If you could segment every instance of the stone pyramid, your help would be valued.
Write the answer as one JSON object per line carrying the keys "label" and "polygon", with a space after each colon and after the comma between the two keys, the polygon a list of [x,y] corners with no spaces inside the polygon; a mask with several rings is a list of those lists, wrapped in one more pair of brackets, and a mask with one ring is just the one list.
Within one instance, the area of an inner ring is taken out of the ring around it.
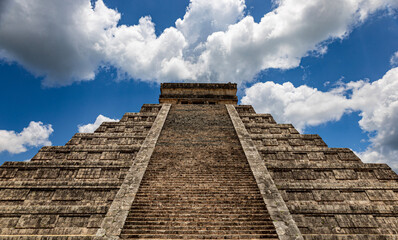
{"label": "stone pyramid", "polygon": [[119,122],[105,122],[93,133],[78,133],[64,146],[43,147],[29,162],[6,162],[0,168],[0,239],[38,239],[42,240],[59,239],[259,239],[359,240],[398,239],[398,176],[385,164],[365,164],[349,148],[329,148],[318,135],[301,134],[290,124],[277,124],[270,114],[256,114],[251,106],[237,105],[236,84],[198,84],[166,83],[161,85],[160,104],[144,104],[139,113],[126,113]]}

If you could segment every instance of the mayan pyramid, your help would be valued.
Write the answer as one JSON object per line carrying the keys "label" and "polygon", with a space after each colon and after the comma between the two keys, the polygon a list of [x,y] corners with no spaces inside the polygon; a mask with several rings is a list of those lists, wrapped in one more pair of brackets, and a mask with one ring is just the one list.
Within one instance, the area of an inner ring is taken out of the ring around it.
{"label": "mayan pyramid", "polygon": [[280,239],[336,240],[398,239],[398,177],[388,165],[363,163],[349,148],[329,148],[318,135],[301,134],[290,124],[277,124],[270,114],[256,114],[251,106],[237,105],[236,84],[212,84],[166,83],[161,85],[159,104],[144,104],[139,113],[126,113],[119,122],[105,122],[93,133],[77,133],[63,146],[44,147],[28,162],[6,162],[0,168],[0,239],[60,239],[64,240],[79,239]]}

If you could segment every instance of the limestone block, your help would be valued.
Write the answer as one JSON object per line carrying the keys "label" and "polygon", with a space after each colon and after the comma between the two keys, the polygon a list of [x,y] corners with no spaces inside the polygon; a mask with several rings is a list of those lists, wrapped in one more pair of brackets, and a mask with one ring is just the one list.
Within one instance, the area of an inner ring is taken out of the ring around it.
{"label": "limestone block", "polygon": [[314,199],[317,201],[343,201],[344,199],[339,190],[313,190]]}
{"label": "limestone block", "polygon": [[338,152],[338,157],[339,155],[340,160],[347,161],[359,161],[360,159],[352,152]]}
{"label": "limestone block", "polygon": [[300,169],[298,170],[292,170],[293,178],[297,180],[312,180],[317,179],[316,173],[313,170],[309,169]]}
{"label": "limestone block", "polygon": [[335,217],[337,221],[339,226],[343,228],[375,228],[379,227],[377,222],[372,215],[335,215]]}
{"label": "limestone block", "polygon": [[277,139],[263,139],[262,141],[264,146],[278,146],[278,142]]}
{"label": "limestone block", "polygon": [[58,177],[60,172],[60,169],[55,168],[49,169],[45,168],[41,168],[36,171],[36,174],[34,178],[39,179],[54,179]]}
{"label": "limestone block", "polygon": [[68,153],[62,152],[55,152],[54,158],[53,159],[55,160],[66,159],[69,153],[68,151]]}
{"label": "limestone block", "polygon": [[29,192],[29,193],[26,198],[26,200],[47,200],[51,199],[54,194],[55,191],[51,189],[31,189]]}
{"label": "limestone block", "polygon": [[312,191],[286,191],[286,199],[284,200],[291,201],[313,201],[314,199],[314,197]]}
{"label": "limestone block", "polygon": [[368,196],[365,191],[341,191],[341,195],[342,195],[345,201],[353,201],[359,204],[361,202],[369,202],[369,200]]}
{"label": "limestone block", "polygon": [[37,229],[44,228],[54,228],[56,223],[58,219],[58,215],[22,215],[18,221],[16,225],[16,228],[39,228]]}
{"label": "limestone block", "polygon": [[269,132],[272,134],[281,134],[282,132],[280,128],[279,128],[271,127],[273,128],[269,128]]}
{"label": "limestone block", "polygon": [[119,155],[119,152],[103,152],[100,159],[104,160],[109,159],[118,159]]}
{"label": "limestone block", "polygon": [[107,179],[112,178],[116,178],[118,179],[120,175],[120,169],[104,169],[101,171],[101,175],[100,178],[104,178]]}
{"label": "limestone block", "polygon": [[334,216],[313,216],[309,215],[311,216],[304,216],[304,225],[308,227],[314,228],[318,228],[318,229],[323,227],[329,229],[331,230],[326,232],[324,230],[323,233],[331,233],[333,232],[332,229],[337,227],[339,226]]}
{"label": "limestone block", "polygon": [[87,152],[70,152],[72,153],[68,154],[67,159],[72,160],[82,160],[86,159],[87,155]]}
{"label": "limestone block", "polygon": [[301,146],[305,145],[305,142],[301,139],[288,139],[288,141],[289,145],[294,146]]}
{"label": "limestone block", "polygon": [[365,170],[361,169],[356,172],[358,177],[358,179],[368,179],[366,180],[376,179],[376,175],[374,174],[373,170]]}
{"label": "limestone block", "polygon": [[336,153],[332,153],[328,152],[330,153],[324,153],[324,159],[328,161],[338,161],[340,160],[338,154]]}
{"label": "limestone block", "polygon": [[91,145],[102,145],[106,144],[106,140],[107,140],[106,138],[102,138],[96,137],[97,138],[93,138],[91,142]]}
{"label": "limestone block", "polygon": [[116,126],[115,131],[118,132],[124,132],[126,127],[124,126],[126,125],[119,125],[121,126]]}
{"label": "limestone block", "polygon": [[93,160],[100,160],[102,153],[103,152],[92,152],[88,153],[88,154],[86,158],[86,160],[90,161]]}
{"label": "limestone block", "polygon": [[267,163],[267,160],[275,160],[277,159],[277,155],[274,153],[270,153],[260,152],[260,154],[263,160],[265,160]]}
{"label": "limestone block", "polygon": [[308,152],[307,155],[308,155],[308,159],[311,160],[324,160],[325,158],[325,156],[323,152]]}
{"label": "limestone block", "polygon": [[398,199],[397,197],[392,190],[366,190],[366,193],[371,201],[397,201]]}
{"label": "limestone block", "polygon": [[44,151],[40,151],[31,159],[34,160],[50,160],[54,158],[55,152],[48,152]]}
{"label": "limestone block", "polygon": [[289,129],[289,133],[292,134],[299,134],[299,133],[294,127],[290,127]]}
{"label": "limestone block", "polygon": [[13,168],[2,168],[4,169],[0,169],[0,178],[5,178],[7,179],[12,178],[16,175],[17,169]]}
{"label": "limestone block", "polygon": [[299,152],[295,152],[294,154],[294,158],[295,160],[299,160],[308,161],[309,160],[308,155],[307,153]]}
{"label": "limestone block", "polygon": [[56,223],[56,227],[75,227],[73,228],[81,227],[86,227],[88,223],[90,217],[88,216],[59,216],[57,221]]}
{"label": "limestone block", "polygon": [[398,176],[395,172],[390,169],[378,169],[373,171],[377,179],[384,180],[398,180]]}
{"label": "limestone block", "polygon": [[334,180],[335,180],[335,176],[331,170],[314,170],[315,175],[317,179]]}
{"label": "limestone block", "polygon": [[77,174],[76,177],[78,179],[96,179],[100,177],[101,172],[101,168],[82,168],[80,169],[79,169]]}
{"label": "limestone block", "polygon": [[28,194],[29,193],[29,189],[1,189],[0,192],[0,200],[24,200]]}
{"label": "limestone block", "polygon": [[277,158],[277,159],[282,160],[294,160],[294,154],[291,152],[279,152],[276,154]]}
{"label": "limestone block", "polygon": [[15,178],[24,179],[34,179],[34,178],[36,174],[36,170],[38,169],[32,168],[30,169],[18,169],[18,171],[16,173]]}
{"label": "limestone block", "polygon": [[0,217],[0,224],[1,228],[11,228],[15,227],[19,219],[19,217]]}
{"label": "limestone block", "polygon": [[356,173],[353,169],[343,169],[341,170],[333,170],[334,175],[337,180],[351,180],[358,179],[358,177]]}
{"label": "limestone block", "polygon": [[66,145],[78,145],[80,141],[81,138],[79,137],[73,136],[67,143]]}
{"label": "limestone block", "polygon": [[74,179],[77,174],[78,170],[76,169],[61,169],[59,173],[59,178],[62,179]]}
{"label": "limestone block", "polygon": [[52,200],[64,200],[62,201],[71,200],[82,200],[84,197],[84,193],[85,195],[86,191],[79,189],[57,189],[54,194],[52,198]]}
{"label": "limestone block", "polygon": [[275,179],[292,179],[293,177],[292,171],[285,171],[279,170],[277,171],[270,171],[270,173],[274,180]]}
{"label": "limestone block", "polygon": [[327,144],[320,138],[316,138],[318,139],[314,139],[314,144],[318,146],[323,146],[327,147]]}
{"label": "limestone block", "polygon": [[398,218],[396,217],[375,217],[376,220],[379,226],[384,229],[388,229],[388,231],[382,233],[389,234],[398,234]]}

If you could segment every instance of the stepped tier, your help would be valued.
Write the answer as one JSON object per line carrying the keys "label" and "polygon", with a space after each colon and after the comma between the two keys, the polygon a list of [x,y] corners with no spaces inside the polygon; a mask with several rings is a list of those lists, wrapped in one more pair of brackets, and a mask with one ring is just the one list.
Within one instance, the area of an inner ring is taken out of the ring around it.
{"label": "stepped tier", "polygon": [[362,240],[398,240],[398,176],[388,165],[363,163],[349,148],[329,148],[319,135],[311,134],[301,134],[290,124],[277,124],[270,114],[257,114],[251,106],[229,104],[237,101],[235,84],[180,84],[162,84],[161,104],[144,104],[139,113],[126,113],[119,122],[104,123],[93,133],[77,133],[63,146],[44,147],[28,162],[6,162],[0,168],[0,239],[72,240],[139,239],[203,239]]}

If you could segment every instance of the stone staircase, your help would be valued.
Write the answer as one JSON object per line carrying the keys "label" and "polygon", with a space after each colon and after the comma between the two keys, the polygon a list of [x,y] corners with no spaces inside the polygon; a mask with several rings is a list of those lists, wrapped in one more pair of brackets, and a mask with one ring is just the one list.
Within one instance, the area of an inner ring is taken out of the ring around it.
{"label": "stone staircase", "polygon": [[276,232],[238,139],[228,114],[224,105],[173,105],[170,111],[134,201],[132,205],[120,237],[124,239],[226,239],[278,239]]}

